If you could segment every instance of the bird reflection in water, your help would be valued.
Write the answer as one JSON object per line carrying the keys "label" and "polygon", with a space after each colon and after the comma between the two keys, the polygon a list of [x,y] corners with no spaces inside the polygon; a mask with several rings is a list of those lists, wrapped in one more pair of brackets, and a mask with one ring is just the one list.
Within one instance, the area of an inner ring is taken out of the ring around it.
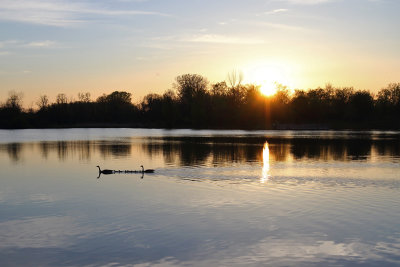
{"label": "bird reflection in water", "polygon": [[262,176],[260,180],[261,183],[265,183],[269,180],[270,176],[269,171],[270,171],[269,154],[269,146],[268,142],[265,142],[263,149],[263,155],[262,153],[263,163]]}

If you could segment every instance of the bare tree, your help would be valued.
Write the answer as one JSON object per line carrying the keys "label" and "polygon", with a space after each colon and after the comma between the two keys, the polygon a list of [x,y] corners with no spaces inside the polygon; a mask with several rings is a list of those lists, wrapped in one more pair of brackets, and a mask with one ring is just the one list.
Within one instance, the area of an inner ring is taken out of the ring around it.
{"label": "bare tree", "polygon": [[37,101],[36,104],[39,108],[40,109],[46,108],[49,104],[49,100],[47,96],[48,95],[41,95]]}
{"label": "bare tree", "polygon": [[400,83],[391,83],[393,84],[389,84],[387,88],[384,88],[379,91],[378,96],[378,101],[384,103],[389,103],[395,105],[400,105]]}
{"label": "bare tree", "polygon": [[63,93],[61,93],[57,95],[56,99],[56,103],[59,104],[66,104],[68,101],[67,96]]}
{"label": "bare tree", "polygon": [[235,87],[240,86],[243,80],[243,72],[238,70],[232,70],[229,74],[228,72],[227,79],[229,84],[231,88],[237,88]]}
{"label": "bare tree", "polygon": [[78,98],[80,102],[88,103],[91,102],[91,94],[88,92],[84,93],[78,93]]}
{"label": "bare tree", "polygon": [[6,102],[5,107],[15,109],[22,110],[22,102],[23,94],[20,92],[10,91],[9,93],[9,97]]}

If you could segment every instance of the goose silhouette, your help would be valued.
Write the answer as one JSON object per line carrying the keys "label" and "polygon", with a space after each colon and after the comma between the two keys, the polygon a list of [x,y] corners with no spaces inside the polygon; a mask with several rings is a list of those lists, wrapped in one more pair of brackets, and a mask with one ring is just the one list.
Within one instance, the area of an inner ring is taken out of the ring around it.
{"label": "goose silhouette", "polygon": [[142,173],[153,173],[156,171],[153,169],[147,169],[145,170],[143,166],[144,165],[139,166],[142,168]]}
{"label": "goose silhouette", "polygon": [[102,174],[112,174],[116,171],[108,169],[101,170],[100,166],[97,166],[99,170],[99,175]]}

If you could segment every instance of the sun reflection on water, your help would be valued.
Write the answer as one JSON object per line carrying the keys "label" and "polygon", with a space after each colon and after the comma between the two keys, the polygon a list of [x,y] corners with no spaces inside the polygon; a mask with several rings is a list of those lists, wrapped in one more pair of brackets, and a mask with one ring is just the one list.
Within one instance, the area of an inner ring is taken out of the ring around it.
{"label": "sun reflection on water", "polygon": [[270,176],[269,173],[270,169],[269,156],[269,147],[268,142],[265,142],[263,149],[263,163],[262,176],[260,180],[261,183],[265,183],[269,180]]}

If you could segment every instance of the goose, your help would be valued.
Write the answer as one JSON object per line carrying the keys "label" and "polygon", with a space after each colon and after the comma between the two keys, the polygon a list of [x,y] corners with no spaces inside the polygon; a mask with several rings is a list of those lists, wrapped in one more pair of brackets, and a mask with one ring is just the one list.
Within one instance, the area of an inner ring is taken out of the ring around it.
{"label": "goose", "polygon": [[97,166],[99,170],[99,174],[112,174],[116,171],[108,169],[101,170],[100,167],[101,166]]}
{"label": "goose", "polygon": [[143,166],[144,165],[139,166],[142,168],[142,171],[140,172],[145,173],[153,173],[156,171],[153,169],[147,169],[145,170]]}

